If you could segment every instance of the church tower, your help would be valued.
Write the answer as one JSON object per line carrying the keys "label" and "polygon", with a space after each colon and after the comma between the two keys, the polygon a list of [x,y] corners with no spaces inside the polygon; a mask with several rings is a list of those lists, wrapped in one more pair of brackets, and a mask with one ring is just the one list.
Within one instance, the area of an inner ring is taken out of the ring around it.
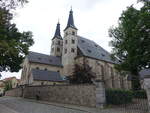
{"label": "church tower", "polygon": [[53,56],[62,56],[63,44],[63,40],[61,36],[60,30],[60,26],[59,21],[56,27],[56,30],[53,38],[52,39],[51,49],[51,53],[49,53]]}
{"label": "church tower", "polygon": [[78,41],[77,36],[77,30],[79,30],[75,27],[74,23],[73,14],[73,12],[71,8],[69,15],[68,22],[66,28],[64,30],[63,46],[62,61],[63,66],[64,66],[63,70],[63,74],[67,76],[71,75],[72,73],[72,71],[74,67],[74,62],[75,62],[74,60],[77,55],[77,45]]}

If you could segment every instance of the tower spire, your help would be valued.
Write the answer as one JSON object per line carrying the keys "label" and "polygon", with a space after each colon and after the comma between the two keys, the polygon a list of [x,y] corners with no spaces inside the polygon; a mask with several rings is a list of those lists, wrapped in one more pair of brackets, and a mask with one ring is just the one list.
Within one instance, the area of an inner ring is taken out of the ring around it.
{"label": "tower spire", "polygon": [[55,33],[53,39],[56,38],[62,39],[60,31],[60,26],[59,19],[57,24]]}
{"label": "tower spire", "polygon": [[74,24],[73,14],[72,7],[71,5],[71,11],[70,9],[69,15],[68,22],[66,27],[65,30],[69,27],[71,27],[75,29],[77,29]]}

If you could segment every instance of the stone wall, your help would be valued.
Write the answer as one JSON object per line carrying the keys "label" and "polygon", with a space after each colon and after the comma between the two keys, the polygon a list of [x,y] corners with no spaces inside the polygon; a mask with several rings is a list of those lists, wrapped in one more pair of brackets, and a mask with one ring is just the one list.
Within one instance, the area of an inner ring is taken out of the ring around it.
{"label": "stone wall", "polygon": [[16,89],[12,89],[10,90],[5,92],[5,96],[9,96],[18,97],[22,97],[22,92],[23,94],[22,88],[14,88]]}
{"label": "stone wall", "polygon": [[[150,69],[144,69],[139,72],[140,78],[144,79],[143,80],[143,82],[142,86],[146,91],[148,100],[149,108],[149,113],[150,111]],[[142,83],[142,80],[141,81]]]}
{"label": "stone wall", "polygon": [[[150,77],[148,78],[144,78],[144,82],[143,86],[144,84],[144,88],[146,91],[148,100],[149,108],[150,108]],[[150,111],[150,109],[148,110]]]}
{"label": "stone wall", "polygon": [[62,86],[44,86],[28,87],[24,89],[24,97],[27,98],[36,98],[37,94],[41,100],[53,102],[63,103],[67,104],[71,104],[87,106],[96,106],[96,96],[95,91],[96,87],[93,85],[79,85],[67,86],[63,85],[65,86],[60,85]]}
{"label": "stone wall", "polygon": [[105,103],[105,90],[103,86],[104,85],[100,83],[97,85],[63,85],[39,86],[27,86],[21,89],[21,88],[16,89],[12,89],[12,90],[6,92],[6,96],[10,96],[21,97],[27,98],[36,99],[36,96],[39,96],[39,99],[42,100],[47,101],[60,103],[69,104],[79,105],[92,107],[101,106]]}

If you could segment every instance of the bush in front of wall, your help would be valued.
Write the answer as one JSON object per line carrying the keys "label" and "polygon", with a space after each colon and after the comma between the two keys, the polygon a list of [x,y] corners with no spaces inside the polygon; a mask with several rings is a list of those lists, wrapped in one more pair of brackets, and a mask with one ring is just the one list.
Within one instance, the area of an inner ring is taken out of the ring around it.
{"label": "bush in front of wall", "polygon": [[147,99],[147,95],[145,90],[136,90],[138,91],[133,91],[133,94],[134,98],[143,99]]}
{"label": "bush in front of wall", "polygon": [[132,101],[133,96],[132,93],[133,95],[132,91],[128,90],[114,89],[106,89],[106,100],[107,104],[110,104],[117,105],[131,103]]}

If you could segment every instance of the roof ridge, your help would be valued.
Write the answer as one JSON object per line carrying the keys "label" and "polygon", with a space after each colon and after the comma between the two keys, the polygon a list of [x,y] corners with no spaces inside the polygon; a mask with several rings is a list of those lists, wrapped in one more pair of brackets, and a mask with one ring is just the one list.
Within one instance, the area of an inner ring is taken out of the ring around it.
{"label": "roof ridge", "polygon": [[42,53],[31,51],[28,52],[30,53],[34,53],[44,55],[50,56],[50,55]]}
{"label": "roof ridge", "polygon": [[42,71],[40,72],[44,71],[47,72],[45,71],[49,72],[53,72],[58,73],[60,72],[48,70],[36,69],[31,69],[31,71]]}

